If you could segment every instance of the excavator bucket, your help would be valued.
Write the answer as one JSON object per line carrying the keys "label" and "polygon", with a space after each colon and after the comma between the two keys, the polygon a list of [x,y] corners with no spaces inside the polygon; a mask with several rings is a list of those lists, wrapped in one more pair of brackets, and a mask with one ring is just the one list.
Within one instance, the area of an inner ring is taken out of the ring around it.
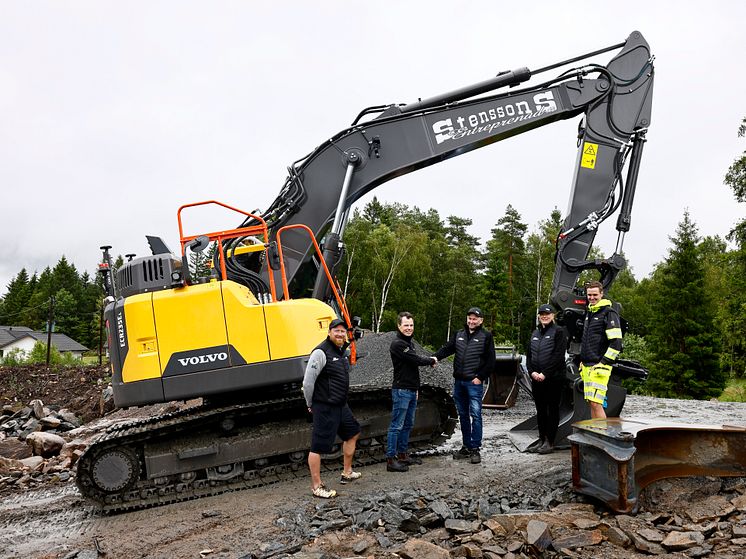
{"label": "excavator bucket", "polygon": [[616,512],[626,513],[637,510],[639,492],[652,482],[669,477],[709,476],[730,477],[746,477],[746,425],[727,425],[717,426],[665,423],[617,418],[586,420],[574,425],[574,432],[569,438],[572,444],[572,484],[575,491],[600,499]]}
{"label": "excavator bucket", "polygon": [[[573,362],[568,362],[565,381],[563,385],[560,403],[560,417],[557,435],[555,441],[555,448],[562,449],[570,448],[568,436],[572,434],[572,424],[590,418],[590,411],[584,399],[583,382],[579,374],[577,366]],[[636,362],[628,360],[618,360],[614,367],[608,384],[606,410],[607,416],[612,417],[617,417],[621,414],[626,398],[627,391],[622,384],[622,380],[629,378],[645,381],[649,372]],[[522,452],[539,439],[537,416],[535,415],[510,429],[508,435],[515,446]],[[533,397],[530,378],[524,364],[521,363],[516,381],[519,387]]]}
{"label": "excavator bucket", "polygon": [[488,380],[483,399],[483,408],[506,409],[514,406],[518,395],[518,381],[521,363],[521,357],[517,352],[515,347],[508,346],[504,347],[496,347],[496,366]]}

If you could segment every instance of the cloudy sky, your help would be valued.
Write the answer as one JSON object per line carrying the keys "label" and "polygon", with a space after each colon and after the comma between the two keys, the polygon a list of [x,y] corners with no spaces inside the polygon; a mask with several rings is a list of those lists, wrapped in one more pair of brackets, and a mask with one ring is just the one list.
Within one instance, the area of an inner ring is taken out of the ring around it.
{"label": "cloudy sky", "polygon": [[[303,1],[264,2],[108,1],[0,1],[0,295],[21,268],[40,272],[64,255],[80,270],[94,272],[102,244],[114,245],[114,254],[148,253],[144,235],[161,235],[173,249],[178,249],[176,211],[181,204],[213,198],[246,210],[264,209],[280,191],[288,165],[349,124],[362,108],[374,105],[413,102],[490,78],[500,71],[524,66],[535,69],[625,40],[632,30],[642,31],[657,59],[652,121],[642,163],[630,233],[623,246],[637,278],[645,277],[667,254],[670,236],[688,208],[702,235],[724,235],[744,213],[722,181],[727,168],[746,148],[736,131],[746,112],[746,76],[744,72],[746,3],[733,1],[509,2],[401,1],[397,2]],[[575,159],[577,120],[559,122],[391,181],[372,192],[382,200],[437,209],[442,217],[454,215],[473,219],[472,233],[484,239],[510,203],[532,229],[556,207],[566,210]],[[610,254],[615,244],[614,217],[597,239],[603,251]],[[613,52],[594,59],[606,64]]]}

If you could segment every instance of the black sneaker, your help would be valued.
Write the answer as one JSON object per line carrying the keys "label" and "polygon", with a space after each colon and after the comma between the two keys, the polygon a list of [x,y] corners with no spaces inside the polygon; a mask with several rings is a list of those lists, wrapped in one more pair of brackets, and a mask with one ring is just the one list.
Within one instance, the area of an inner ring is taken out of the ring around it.
{"label": "black sneaker", "polygon": [[454,452],[453,454],[453,458],[457,460],[469,458],[471,454],[470,450],[463,446],[459,450]]}
{"label": "black sneaker", "polygon": [[481,463],[481,456],[479,447],[471,450],[470,455],[470,462],[473,464],[477,464]]}

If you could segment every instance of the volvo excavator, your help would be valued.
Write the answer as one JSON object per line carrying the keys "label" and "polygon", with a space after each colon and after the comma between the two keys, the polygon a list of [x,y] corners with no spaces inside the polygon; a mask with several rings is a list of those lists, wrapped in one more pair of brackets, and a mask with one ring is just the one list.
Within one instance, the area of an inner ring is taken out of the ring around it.
{"label": "volvo excavator", "polygon": [[[372,106],[361,111],[350,125],[292,164],[279,195],[265,212],[246,212],[214,200],[184,205],[177,211],[181,254],[174,255],[160,238],[148,237],[152,255],[131,259],[114,271],[107,246],[100,267],[107,295],[105,309],[115,406],[125,407],[202,398],[203,405],[110,428],[87,448],[77,464],[77,481],[81,493],[108,511],[119,511],[184,500],[277,481],[303,470],[310,440],[307,411],[299,388],[308,354],[326,335],[329,321],[342,316],[354,343],[359,324],[349,313],[334,276],[344,250],[343,235],[352,204],[369,191],[390,179],[560,120],[579,117],[577,157],[567,216],[558,240],[551,300],[577,347],[584,302],[575,285],[582,270],[596,270],[607,288],[623,266],[622,245],[630,220],[641,156],[650,122],[654,69],[650,48],[640,32],[633,32],[625,41],[533,71],[523,67],[457,90],[413,103]],[[381,460],[390,412],[388,389],[364,386],[352,390],[349,403],[363,427],[356,458],[365,464]],[[451,434],[456,414],[450,394],[435,387],[422,387],[412,445],[433,445]],[[185,231],[183,214],[214,206],[236,215],[237,227],[206,232]],[[618,240],[615,254],[607,259],[587,260],[599,224],[618,211]],[[210,247],[210,272],[190,271],[190,258]],[[617,50],[606,66],[587,62],[591,58]],[[530,85],[531,78],[560,68],[556,76]]]}

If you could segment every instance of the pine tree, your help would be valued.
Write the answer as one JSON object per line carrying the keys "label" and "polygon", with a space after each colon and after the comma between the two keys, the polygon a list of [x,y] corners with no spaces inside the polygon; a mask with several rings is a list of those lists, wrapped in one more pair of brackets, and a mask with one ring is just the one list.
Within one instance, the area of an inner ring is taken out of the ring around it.
{"label": "pine tree", "polygon": [[3,299],[3,303],[0,307],[0,325],[12,326],[15,325],[22,325],[22,316],[25,310],[27,309],[32,292],[31,283],[27,272],[24,267],[7,286],[7,291]]}
{"label": "pine tree", "polygon": [[697,228],[686,211],[677,229],[676,234],[671,240],[673,244],[665,261],[657,270],[656,287],[651,294],[651,305],[655,321],[647,341],[653,352],[653,361],[647,388],[659,395],[666,396],[701,399],[719,396],[725,385],[725,376],[719,367],[719,341],[714,322],[713,302],[705,286],[705,272],[702,255],[698,248]]}

